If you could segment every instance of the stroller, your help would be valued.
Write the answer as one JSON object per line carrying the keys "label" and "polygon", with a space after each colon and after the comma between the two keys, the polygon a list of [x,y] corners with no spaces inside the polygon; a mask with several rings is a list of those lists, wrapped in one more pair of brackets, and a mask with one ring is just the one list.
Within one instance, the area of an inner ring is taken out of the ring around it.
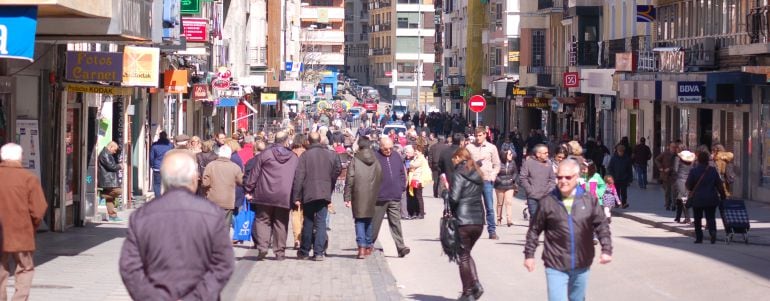
{"label": "stroller", "polygon": [[748,232],[750,228],[750,223],[745,204],[743,200],[728,199],[724,201],[720,207],[720,211],[726,234],[725,240],[728,245],[733,241],[735,234],[743,234],[744,242],[748,245]]}

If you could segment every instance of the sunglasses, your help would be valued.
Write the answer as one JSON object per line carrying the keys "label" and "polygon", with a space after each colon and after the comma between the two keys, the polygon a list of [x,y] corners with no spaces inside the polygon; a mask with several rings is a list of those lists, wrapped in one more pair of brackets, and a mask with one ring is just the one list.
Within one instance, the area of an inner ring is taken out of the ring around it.
{"label": "sunglasses", "polygon": [[571,180],[577,176],[573,175],[571,176],[556,176],[557,180],[569,180],[567,181]]}

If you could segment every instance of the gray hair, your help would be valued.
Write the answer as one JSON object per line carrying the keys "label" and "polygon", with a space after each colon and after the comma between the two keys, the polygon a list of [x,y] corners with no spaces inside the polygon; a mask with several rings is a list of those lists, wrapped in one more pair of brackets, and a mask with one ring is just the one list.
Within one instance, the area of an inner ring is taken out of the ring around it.
{"label": "gray hair", "polygon": [[160,171],[163,190],[164,192],[175,188],[181,188],[190,189],[190,187],[198,178],[198,165],[196,160],[190,152],[182,150],[171,150],[165,154]]}
{"label": "gray hair", "polygon": [[23,150],[21,146],[17,144],[13,143],[7,143],[0,148],[0,160],[6,161],[22,161]]}
{"label": "gray hair", "polygon": [[560,162],[559,165],[558,169],[560,170],[564,168],[570,169],[571,170],[575,172],[573,173],[579,174],[581,169],[580,164],[577,159],[576,159],[572,157],[568,157]]}
{"label": "gray hair", "polygon": [[230,158],[232,156],[233,150],[226,144],[219,148],[217,153],[218,157]]}
{"label": "gray hair", "polygon": [[274,142],[275,144],[284,145],[288,139],[288,134],[284,131],[280,131],[275,135],[274,140]]}

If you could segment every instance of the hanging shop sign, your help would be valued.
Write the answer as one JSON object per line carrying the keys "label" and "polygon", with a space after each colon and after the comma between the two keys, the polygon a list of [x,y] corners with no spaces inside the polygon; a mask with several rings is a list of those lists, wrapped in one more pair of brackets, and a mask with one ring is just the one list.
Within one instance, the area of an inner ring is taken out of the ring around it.
{"label": "hanging shop sign", "polygon": [[100,85],[78,84],[67,84],[66,89],[68,92],[87,93],[99,94],[118,95],[132,95],[132,89],[128,87],[106,86]]}
{"label": "hanging shop sign", "polygon": [[208,39],[208,20],[204,18],[182,17],[182,24],[183,32],[187,42],[206,42]]}
{"label": "hanging shop sign", "polygon": [[677,102],[680,103],[702,103],[702,99],[705,91],[705,82],[678,82],[677,87],[678,85]]}
{"label": "hanging shop sign", "polygon": [[123,78],[122,70],[123,66],[123,53],[109,52],[92,52],[68,51],[66,54],[66,60],[65,79],[68,81],[94,81],[120,83]]}
{"label": "hanging shop sign", "polygon": [[31,62],[34,61],[34,48],[36,32],[37,18],[37,6],[4,6],[0,11],[0,58],[23,59]]}
{"label": "hanging shop sign", "polygon": [[550,101],[548,98],[542,97],[525,97],[522,102],[520,106],[526,108],[546,109],[550,109],[551,107]]}
{"label": "hanging shop sign", "polygon": [[276,105],[277,103],[277,94],[275,93],[261,93],[261,97],[260,102],[261,105]]}
{"label": "hanging shop sign", "polygon": [[195,84],[191,86],[193,91],[192,96],[193,101],[194,100],[203,100],[208,99],[208,89],[207,85],[203,84]]}
{"label": "hanging shop sign", "polygon": [[238,103],[239,102],[237,98],[218,98],[216,106],[219,107],[228,107],[233,108],[231,107],[236,107]]}
{"label": "hanging shop sign", "polygon": [[187,93],[188,79],[188,70],[166,70],[164,73],[164,88],[166,93]]}
{"label": "hanging shop sign", "polygon": [[563,84],[565,88],[577,88],[580,86],[579,73],[577,72],[565,72],[563,75]]}
{"label": "hanging shop sign", "polygon": [[200,0],[181,0],[180,3],[180,8],[181,13],[186,14],[199,14],[201,11],[201,5]]}
{"label": "hanging shop sign", "polygon": [[129,86],[158,87],[159,76],[160,56],[159,48],[145,47],[125,46],[123,56],[123,77],[122,86]]}
{"label": "hanging shop sign", "polygon": [[511,62],[519,62],[520,60],[520,52],[518,51],[509,51],[508,54],[508,61]]}
{"label": "hanging shop sign", "polygon": [[212,80],[212,88],[219,90],[225,90],[229,89],[230,85],[230,81],[226,79],[217,78],[217,79]]}

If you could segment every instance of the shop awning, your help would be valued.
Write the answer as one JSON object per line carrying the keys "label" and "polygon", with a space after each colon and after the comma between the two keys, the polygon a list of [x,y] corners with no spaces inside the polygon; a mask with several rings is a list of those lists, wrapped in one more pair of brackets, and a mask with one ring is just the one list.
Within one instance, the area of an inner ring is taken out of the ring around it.
{"label": "shop awning", "polygon": [[574,97],[558,97],[557,99],[560,103],[565,104],[569,104],[573,105],[585,103],[586,101],[586,97],[582,96],[576,96]]}

